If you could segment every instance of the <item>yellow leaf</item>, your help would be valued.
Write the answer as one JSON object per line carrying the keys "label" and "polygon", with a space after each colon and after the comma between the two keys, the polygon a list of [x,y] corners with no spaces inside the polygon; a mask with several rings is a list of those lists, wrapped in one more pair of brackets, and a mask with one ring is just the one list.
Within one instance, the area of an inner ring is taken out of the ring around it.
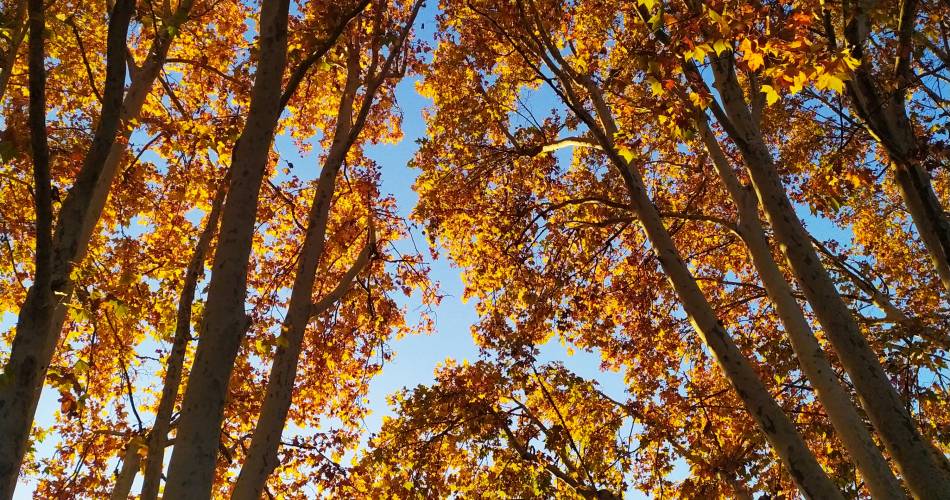
{"label": "yellow leaf", "polygon": [[850,55],[849,51],[846,51],[843,57],[843,60],[849,69],[854,70],[858,68],[861,64],[860,60],[857,59]]}
{"label": "yellow leaf", "polygon": [[688,51],[684,54],[687,59],[692,59],[700,63],[704,62],[706,55],[706,51],[702,45],[698,45],[690,51]]}
{"label": "yellow leaf", "polygon": [[816,86],[819,90],[830,89],[840,93],[844,92],[844,83],[842,79],[830,73],[823,73],[818,76],[816,83]]}
{"label": "yellow leaf", "polygon": [[742,58],[746,63],[750,70],[755,71],[764,64],[764,58],[763,54],[759,53],[754,50],[750,39],[746,38],[740,42],[739,49],[743,54]]}
{"label": "yellow leaf", "polygon": [[632,161],[634,157],[634,153],[629,149],[625,147],[620,147],[619,152],[620,156],[622,157],[628,162]]}
{"label": "yellow leaf", "polygon": [[755,71],[762,67],[764,63],[764,58],[762,54],[753,52],[745,54],[743,58],[746,62],[750,70]]}
{"label": "yellow leaf", "polygon": [[799,70],[799,73],[791,79],[792,84],[789,89],[791,94],[795,94],[801,91],[805,84],[807,80],[807,75],[803,72]]}
{"label": "yellow leaf", "polygon": [[691,102],[697,107],[704,110],[707,106],[707,102],[703,99],[701,95],[700,95],[691,91],[688,95]]}
{"label": "yellow leaf", "polygon": [[723,40],[718,40],[713,43],[713,48],[718,56],[724,52],[731,49],[731,46]]}
{"label": "yellow leaf", "polygon": [[771,105],[778,101],[780,96],[776,91],[771,85],[761,85],[761,92],[766,94],[766,100],[768,105]]}

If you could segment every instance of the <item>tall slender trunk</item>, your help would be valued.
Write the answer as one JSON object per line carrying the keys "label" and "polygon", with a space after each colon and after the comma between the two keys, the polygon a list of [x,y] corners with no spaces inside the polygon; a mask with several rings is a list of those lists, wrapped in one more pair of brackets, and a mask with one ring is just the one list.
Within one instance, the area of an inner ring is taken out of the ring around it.
{"label": "tall slender trunk", "polygon": [[775,451],[779,455],[792,478],[806,496],[813,498],[842,498],[840,493],[821,468],[790,420],[773,398],[762,382],[751,363],[739,349],[715,314],[678,252],[655,207],[648,197],[638,173],[629,164],[626,168],[631,181],[628,189],[639,220],[654,248],[655,254],[675,291],[694,328],[713,354],[714,358]]}
{"label": "tall slender trunk", "polygon": [[255,500],[261,497],[267,479],[276,467],[281,436],[292,401],[294,381],[305,332],[310,319],[328,308],[345,294],[358,273],[367,265],[376,243],[371,217],[368,241],[351,268],[346,272],[337,286],[317,303],[312,303],[315,273],[325,248],[325,234],[338,173],[350,149],[363,128],[378,91],[401,52],[422,4],[417,0],[397,41],[390,46],[388,55],[376,74],[365,75],[365,90],[360,107],[354,119],[353,107],[360,81],[360,55],[358,46],[350,46],[347,62],[347,77],[337,116],[337,123],[332,143],[318,181],[316,194],[309,214],[306,232],[285,320],[282,325],[281,335],[286,341],[277,347],[260,416],[232,495],[233,499]]}
{"label": "tall slender trunk", "polygon": [[[619,130],[599,88],[589,79],[572,73],[571,79],[582,83],[590,95],[597,119],[585,111],[580,100],[567,82],[564,87],[572,109],[590,129],[610,161],[619,171],[629,195],[634,212],[653,247],[654,252],[695,330],[712,353],[714,359],[754,420],[802,493],[809,498],[843,498],[840,492],[821,467],[792,422],[777,403],[761,380],[752,364],[740,350],[718,317],[683,260],[648,193],[639,170],[619,154],[613,139]],[[557,64],[549,59],[545,62],[549,67],[558,68]],[[550,51],[551,57],[560,57],[555,51]]]}
{"label": "tall slender trunk", "polygon": [[896,181],[902,197],[933,264],[946,291],[950,294],[950,221],[933,188],[928,171],[917,161],[897,161],[892,164]]}
{"label": "tall slender trunk", "polygon": [[[52,204],[49,148],[46,127],[46,80],[44,40],[45,16],[42,0],[28,0],[28,14],[29,122],[33,170],[35,214],[35,269],[33,283],[27,294],[29,309],[24,308],[18,319],[17,328],[41,330],[48,327],[55,300],[52,277]],[[21,364],[13,364],[11,356],[0,381],[3,399],[0,399],[0,498],[11,498],[15,489],[20,464],[24,455],[29,429],[27,408],[14,406],[9,403],[21,398],[33,388],[36,368],[35,360],[27,359]],[[14,339],[14,349],[18,340],[39,343],[43,340],[18,335]]]}
{"label": "tall slender trunk", "polygon": [[337,115],[337,124],[331,147],[318,180],[315,197],[310,212],[286,315],[281,327],[281,338],[287,341],[278,344],[272,364],[262,409],[243,465],[231,497],[255,500],[261,497],[267,478],[276,466],[281,435],[291,403],[295,376],[306,328],[312,315],[312,298],[316,271],[325,247],[325,234],[337,176],[349,149],[347,140],[352,126],[353,104],[360,77],[359,54],[351,48],[348,58],[348,77]]}
{"label": "tall slender trunk", "polygon": [[[532,24],[538,34],[532,35],[527,45],[556,76],[561,85],[557,87],[552,81],[545,77],[576,117],[586,126],[620,175],[628,193],[635,216],[642,226],[660,264],[695,330],[712,353],[714,359],[783,464],[800,491],[808,498],[843,498],[839,490],[822,469],[791,421],[769,392],[751,363],[739,349],[709,303],[677,249],[646,189],[639,169],[621,156],[614,141],[619,130],[601,90],[589,76],[574,70],[548,35],[541,21],[543,15],[534,8],[529,14],[522,10],[523,21]],[[578,92],[578,88],[586,89],[594,113],[587,111],[586,101]]]}
{"label": "tall slender trunk", "polygon": [[654,248],[655,253],[694,328],[711,351],[715,360],[766,437],[801,491],[809,498],[844,498],[824,472],[788,417],[773,398],[746,357],[739,349],[720,321],[679,254],[670,235],[662,223],[659,213],[648,196],[639,173],[632,165],[626,164],[628,190],[638,218]]}
{"label": "tall slender trunk", "polygon": [[768,220],[801,288],[852,381],[866,411],[884,444],[915,496],[922,498],[950,498],[950,464],[917,429],[916,424],[884,372],[877,355],[873,352],[820,260],[802,223],[789,200],[771,154],[748,108],[732,64],[732,54],[728,53],[721,59],[713,59],[712,68],[725,111],[713,106],[714,112],[742,154],[756,192]]}
{"label": "tall slender trunk", "polygon": [[263,0],[260,17],[259,56],[248,116],[243,130],[233,149],[230,186],[223,210],[219,235],[196,355],[183,399],[181,415],[168,473],[164,497],[178,499],[209,498],[213,484],[219,438],[230,377],[238,349],[249,321],[245,314],[246,282],[260,189],[265,171],[280,110],[281,83],[286,63],[289,0]]}
{"label": "tall slender trunk", "polygon": [[[0,387],[0,499],[12,496],[28,439],[39,396],[58,336],[58,331],[54,332],[57,309],[61,307],[63,284],[57,271],[57,241],[53,234],[53,222],[48,149],[46,145],[45,116],[45,57],[42,40],[45,26],[42,0],[29,0],[30,46],[30,119],[35,164],[43,163],[45,180],[37,176],[36,196],[37,208],[37,261],[36,274],[18,318],[16,333]],[[102,112],[86,161],[93,162],[111,147],[115,139],[123,96],[125,75],[126,38],[135,0],[117,0],[113,8],[108,24],[106,78]]]}
{"label": "tall slender trunk", "polygon": [[226,194],[226,187],[230,176],[226,175],[214,196],[209,214],[186,269],[177,308],[176,325],[171,350],[165,363],[166,369],[162,391],[154,422],[147,440],[147,452],[142,489],[140,495],[140,500],[155,500],[159,492],[164,459],[164,451],[168,438],[172,416],[183,374],[183,367],[188,344],[191,339],[191,328],[193,304],[198,282],[203,273],[205,260],[218,224],[222,207]]}
{"label": "tall slender trunk", "polygon": [[738,231],[745,243],[761,281],[783,324],[802,370],[812,385],[833,426],[858,468],[872,496],[876,498],[906,498],[904,491],[875,443],[853,403],[848,392],[841,384],[827,359],[790,287],[772,254],[770,245],[759,217],[758,204],[754,194],[741,185],[717,140],[710,129],[705,113],[697,112],[696,124],[718,175],[737,208],[738,214]]}
{"label": "tall slender trunk", "polygon": [[950,292],[950,220],[933,187],[930,175],[922,163],[927,153],[920,140],[915,134],[913,125],[907,115],[903,92],[895,90],[889,98],[882,98],[877,91],[869,70],[864,64],[855,71],[855,78],[847,82],[846,87],[854,109],[872,136],[887,154],[897,187],[945,291]]}
{"label": "tall slender trunk", "polygon": [[141,456],[138,451],[140,447],[143,443],[140,436],[136,435],[131,438],[123,450],[121,461],[122,464],[112,491],[110,495],[110,500],[127,500],[130,496],[131,489],[136,475],[141,465]]}

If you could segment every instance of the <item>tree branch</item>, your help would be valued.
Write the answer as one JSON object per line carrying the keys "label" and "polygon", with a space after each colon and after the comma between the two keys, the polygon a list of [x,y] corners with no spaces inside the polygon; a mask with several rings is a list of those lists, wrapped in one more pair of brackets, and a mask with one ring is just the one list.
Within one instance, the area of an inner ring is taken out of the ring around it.
{"label": "tree branch", "polygon": [[325,312],[348,292],[359,273],[366,268],[375,252],[376,237],[374,225],[370,218],[367,241],[354,263],[346,272],[332,291],[313,304],[311,312],[311,317],[317,316]]}

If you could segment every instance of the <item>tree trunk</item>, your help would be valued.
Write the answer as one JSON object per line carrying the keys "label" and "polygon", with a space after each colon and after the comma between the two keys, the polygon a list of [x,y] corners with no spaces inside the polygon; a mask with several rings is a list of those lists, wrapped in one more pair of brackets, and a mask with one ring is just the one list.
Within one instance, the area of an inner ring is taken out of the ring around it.
{"label": "tree trunk", "polygon": [[143,443],[139,436],[134,436],[127,444],[123,452],[121,468],[110,496],[110,500],[126,500],[130,498],[130,494],[134,479],[141,465],[141,456],[138,452],[139,448]]}
{"label": "tree trunk", "polygon": [[295,376],[306,328],[312,315],[312,298],[316,271],[325,247],[325,236],[330,206],[335,189],[336,178],[349,150],[348,141],[352,124],[353,103],[360,76],[359,55],[352,48],[348,57],[348,76],[337,116],[337,123],[333,141],[318,181],[314,200],[310,212],[286,315],[281,328],[281,337],[285,342],[278,343],[272,365],[262,409],[243,465],[231,498],[256,500],[260,498],[267,479],[276,466],[281,435],[291,403]]}
{"label": "tree trunk", "polygon": [[[771,445],[800,491],[808,498],[843,498],[839,490],[825,473],[791,421],[766,388],[752,364],[739,349],[715,313],[677,249],[646,189],[639,170],[619,154],[613,142],[618,130],[610,110],[598,88],[590,81],[583,81],[590,94],[597,120],[585,112],[576,97],[573,109],[591,130],[612,164],[618,169],[627,189],[635,215],[641,224],[663,269],[695,330],[711,351],[716,362]],[[572,96],[574,92],[566,91],[567,96]]]}
{"label": "tree trunk", "polygon": [[213,484],[220,430],[231,371],[249,319],[245,315],[246,281],[260,188],[263,179],[280,110],[281,82],[286,62],[289,0],[263,0],[260,17],[259,58],[247,121],[232,153],[231,180],[224,208],[196,355],[183,399],[181,416],[169,468],[164,497],[178,499],[209,498]]}
{"label": "tree trunk", "polygon": [[350,47],[347,59],[347,80],[339,106],[334,137],[317,185],[317,191],[309,214],[306,232],[281,336],[286,342],[277,347],[260,416],[232,495],[233,499],[257,500],[264,490],[267,479],[276,467],[281,435],[292,401],[294,381],[305,332],[310,319],[328,308],[343,296],[358,273],[367,265],[375,243],[371,213],[368,242],[351,269],[347,271],[336,288],[314,305],[312,299],[316,271],[325,247],[325,236],[331,202],[335,189],[337,175],[352,145],[362,130],[381,84],[390,73],[390,68],[401,52],[423,2],[416,1],[397,42],[390,46],[388,55],[376,74],[365,75],[365,90],[360,107],[354,119],[353,106],[361,78],[359,47]]}
{"label": "tree trunk", "polygon": [[[16,333],[0,387],[0,498],[12,498],[39,397],[58,337],[58,330],[54,331],[57,309],[63,309],[63,282],[57,272],[57,242],[52,232],[52,208],[48,150],[46,146],[45,115],[45,57],[42,40],[45,27],[42,1],[30,0],[29,5],[30,55],[30,122],[36,170],[45,169],[45,173],[37,174],[36,198],[37,206],[37,222],[36,275],[19,314]],[[134,0],[118,0],[112,10],[108,25],[106,79],[102,111],[93,141],[85,160],[83,170],[110,149],[115,139],[124,91],[126,44],[128,28],[135,5]]]}
{"label": "tree trunk", "polygon": [[724,116],[717,116],[740,150],[767,218],[802,290],[850,377],[871,421],[915,496],[922,498],[950,498],[950,469],[945,458],[918,432],[914,421],[887,377],[877,357],[866,340],[819,258],[805,229],[788,198],[769,150],[747,106],[730,60],[714,59],[712,66],[717,86],[725,107]]}
{"label": "tree trunk", "polygon": [[639,175],[631,166],[627,166],[630,178],[634,181],[628,189],[639,220],[654,247],[654,251],[694,328],[713,354],[714,358],[777,454],[801,491],[809,498],[844,498],[826,475],[787,416],[775,401],[744,354],[740,351],[719,320],[679,254],[655,207],[648,197]]}
{"label": "tree trunk", "polygon": [[882,99],[876,90],[868,69],[863,66],[856,69],[854,81],[848,81],[846,87],[854,109],[871,135],[886,152],[891,162],[890,166],[901,196],[940,280],[946,291],[950,292],[950,220],[933,188],[928,170],[922,165],[922,159],[926,157],[926,150],[920,146],[920,140],[915,136],[912,124],[907,115],[903,92],[896,92],[888,99]]}
{"label": "tree trunk", "polygon": [[226,175],[216,193],[204,228],[197,242],[192,256],[186,268],[177,310],[176,327],[171,350],[167,359],[163,388],[153,425],[148,437],[148,445],[143,483],[140,495],[140,500],[155,500],[159,492],[164,459],[164,454],[174,408],[182,378],[185,355],[191,336],[192,308],[198,281],[203,273],[205,258],[217,227],[230,175]]}
{"label": "tree trunk", "polygon": [[893,162],[894,175],[901,195],[940,279],[946,291],[950,294],[950,232],[950,222],[932,186],[929,172],[918,162]]}
{"label": "tree trunk", "polygon": [[875,443],[853,403],[847,390],[841,385],[773,255],[758,213],[758,205],[755,195],[741,185],[709,126],[704,112],[697,112],[697,126],[717,172],[738,210],[738,228],[765,289],[783,324],[802,370],[812,385],[833,426],[858,468],[873,498],[906,499],[904,491]]}

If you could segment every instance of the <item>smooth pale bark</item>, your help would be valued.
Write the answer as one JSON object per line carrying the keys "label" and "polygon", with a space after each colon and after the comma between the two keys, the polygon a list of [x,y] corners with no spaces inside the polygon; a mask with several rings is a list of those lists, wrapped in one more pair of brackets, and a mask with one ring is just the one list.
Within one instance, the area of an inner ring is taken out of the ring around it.
{"label": "smooth pale bark", "polygon": [[165,449],[171,424],[171,420],[183,374],[183,367],[188,344],[191,339],[191,328],[193,304],[198,282],[203,274],[205,261],[212,239],[217,227],[226,192],[229,176],[225,176],[213,199],[210,211],[191,258],[186,268],[177,310],[175,331],[170,352],[166,360],[163,387],[153,425],[147,440],[147,453],[142,487],[140,495],[140,500],[153,500],[157,498],[160,487]]}
{"label": "smooth pale bark", "polygon": [[233,499],[255,500],[261,497],[268,478],[278,464],[278,454],[281,436],[292,401],[294,382],[306,328],[311,318],[323,312],[343,297],[357,275],[368,263],[375,246],[375,239],[371,217],[368,241],[353,265],[344,275],[337,287],[314,305],[312,299],[316,271],[325,247],[325,234],[337,176],[352,145],[363,128],[378,91],[405,43],[422,3],[417,0],[396,44],[390,48],[388,57],[375,74],[365,75],[366,83],[361,105],[354,119],[353,106],[360,81],[361,72],[358,48],[351,47],[347,63],[348,76],[337,113],[337,123],[330,149],[318,180],[316,193],[308,218],[307,227],[285,319],[282,325],[281,336],[286,342],[279,343],[273,361],[261,413],[232,495]]}
{"label": "smooth pale bark", "polygon": [[877,356],[863,336],[853,316],[818,257],[810,238],[789,199],[771,154],[748,108],[731,62],[732,53],[728,53],[712,62],[716,84],[723,102],[724,111],[714,105],[713,110],[742,155],[760,203],[799,285],[849,376],[866,412],[885,446],[915,497],[929,499],[950,498],[950,464],[917,429],[916,425],[884,371]]}
{"label": "smooth pale bark", "polygon": [[143,441],[139,436],[135,436],[129,441],[124,449],[122,457],[122,465],[116,479],[116,481],[110,496],[110,500],[127,500],[130,496],[131,489],[136,475],[141,464],[141,456],[138,452],[139,448],[143,445]]}
{"label": "smooth pale bark", "polygon": [[[545,46],[536,48],[545,63],[562,81],[562,96],[575,115],[589,128],[611,163],[616,167],[623,180],[636,216],[653,247],[653,251],[695,330],[711,352],[714,359],[783,464],[800,491],[808,498],[843,498],[839,490],[822,469],[791,421],[769,392],[750,361],[740,350],[716,314],[683,260],[648,193],[638,169],[621,156],[614,143],[618,128],[599,88],[588,78],[571,71],[554,44],[549,40],[544,40]],[[583,86],[589,93],[597,119],[584,109],[584,102],[573,89],[576,84]],[[539,26],[540,33],[545,33],[543,26]]]}
{"label": "smooth pale bark", "polygon": [[[278,464],[277,455],[281,443],[280,438],[292,400],[293,386],[305,331],[306,323],[303,329],[285,320],[282,337],[287,341],[278,346],[272,366],[266,394],[261,413],[231,499],[256,499],[261,497],[268,478]],[[375,246],[375,236],[371,225],[368,240],[353,266],[348,270],[334,290],[315,304],[305,303],[294,319],[304,322],[328,310],[346,294],[357,276],[368,264]],[[304,251],[312,249],[306,248],[307,238]]]}
{"label": "smooth pale bark", "polygon": [[628,163],[625,167],[628,189],[639,220],[654,248],[655,253],[694,328],[711,351],[714,358],[773,448],[802,493],[811,498],[844,498],[821,468],[790,420],[765,387],[751,363],[739,349],[714,312],[677,250],[654,205],[649,199],[639,173]]}
{"label": "smooth pale bark", "polygon": [[737,208],[738,216],[737,230],[746,245],[754,266],[784,327],[803,372],[813,387],[834,428],[849,454],[855,462],[873,498],[906,498],[906,495],[882,454],[877,447],[845,388],[841,384],[827,359],[773,254],[758,213],[758,203],[753,193],[741,185],[719,144],[709,127],[706,115],[697,111],[696,124],[717,173]]}
{"label": "smooth pale bark", "polygon": [[178,429],[170,463],[164,497],[176,499],[210,498],[225,402],[234,361],[249,320],[245,314],[247,273],[260,190],[280,110],[281,82],[286,63],[289,0],[263,0],[260,14],[259,57],[247,119],[244,128],[233,149],[230,186],[224,207],[196,354],[184,396]]}
{"label": "smooth pale bark", "polygon": [[[35,188],[37,207],[37,264],[34,279],[18,317],[16,332],[0,386],[0,498],[12,497],[20,467],[26,447],[40,393],[58,336],[58,330],[54,331],[57,309],[62,308],[63,284],[57,271],[57,240],[52,235],[52,208],[48,150],[46,146],[45,117],[45,75],[42,38],[45,27],[42,1],[31,0],[29,4],[30,54],[30,122],[35,162],[45,163],[45,172],[37,176],[38,184]],[[133,0],[117,0],[113,8],[108,25],[106,77],[102,109],[97,128],[83,167],[83,172],[90,162],[96,162],[111,148],[117,132],[124,88],[127,32],[135,4]],[[36,115],[42,111],[42,120]]]}
{"label": "smooth pale bark", "polygon": [[[940,280],[946,291],[950,293],[950,220],[933,187],[930,175],[923,163],[927,156],[927,140],[918,137],[906,109],[906,94],[912,79],[910,61],[913,56],[914,25],[917,9],[917,0],[902,0],[898,30],[898,54],[895,72],[897,90],[892,90],[881,82],[875,80],[871,66],[864,54],[864,46],[870,31],[870,23],[867,17],[868,10],[875,8],[876,1],[854,1],[850,6],[848,25],[844,32],[851,54],[862,63],[846,83],[847,94],[854,110],[877,143],[883,148],[890,160],[893,174],[901,196]],[[825,23],[832,47],[836,47],[832,26]]]}

